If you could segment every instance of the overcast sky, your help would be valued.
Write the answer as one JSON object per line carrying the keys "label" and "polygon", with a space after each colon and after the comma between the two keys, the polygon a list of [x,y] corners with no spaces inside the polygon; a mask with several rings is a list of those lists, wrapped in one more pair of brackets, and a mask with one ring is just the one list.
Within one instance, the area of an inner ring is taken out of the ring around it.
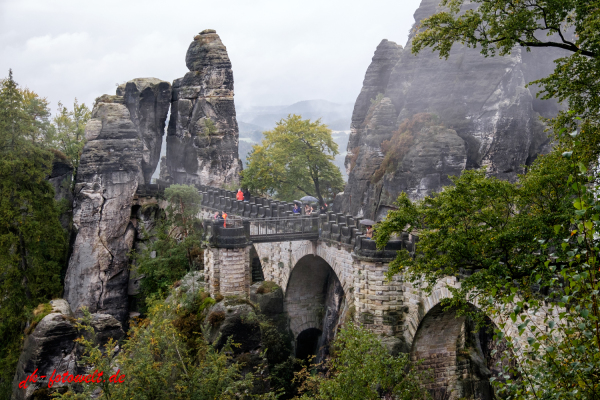
{"label": "overcast sky", "polygon": [[186,74],[185,53],[195,34],[207,28],[216,29],[227,49],[233,65],[236,107],[243,108],[259,105],[287,105],[301,100],[322,99],[340,103],[353,103],[359,93],[365,73],[377,45],[384,38],[404,45],[420,0],[316,0],[293,1],[287,0],[168,0],[0,0],[0,77],[6,77],[11,67],[16,81],[50,100],[54,111],[58,101],[71,105],[75,97],[91,106],[96,97],[105,93],[113,94],[117,84],[138,77],[155,77],[169,81]]}

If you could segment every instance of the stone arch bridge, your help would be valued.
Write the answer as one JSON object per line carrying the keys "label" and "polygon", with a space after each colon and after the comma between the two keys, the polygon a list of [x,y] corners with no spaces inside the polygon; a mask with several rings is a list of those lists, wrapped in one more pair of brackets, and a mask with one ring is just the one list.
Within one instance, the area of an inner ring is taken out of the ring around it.
{"label": "stone arch bridge", "polygon": [[[384,343],[394,352],[410,352],[413,358],[424,360],[421,367],[433,370],[433,381],[428,385],[431,390],[446,399],[465,398],[487,399],[491,397],[489,378],[496,373],[493,348],[497,346],[485,332],[474,333],[467,320],[441,309],[440,300],[452,296],[448,288],[459,285],[455,277],[448,277],[428,296],[398,275],[388,282],[385,278],[389,263],[401,248],[413,252],[417,238],[408,234],[390,242],[384,250],[377,250],[374,242],[363,235],[356,220],[352,216],[332,213],[299,216],[292,213],[293,204],[253,196],[246,201],[236,201],[234,192],[200,185],[202,197],[201,211],[209,245],[205,253],[205,281],[212,294],[249,296],[251,284],[258,280],[274,281],[284,291],[284,309],[287,313],[297,350],[305,338],[314,348],[311,354],[316,354],[318,347],[332,340],[337,326],[344,321],[354,320],[381,336]],[[226,227],[212,218],[217,211],[225,211],[228,215]],[[153,195],[141,192],[138,197]]]}

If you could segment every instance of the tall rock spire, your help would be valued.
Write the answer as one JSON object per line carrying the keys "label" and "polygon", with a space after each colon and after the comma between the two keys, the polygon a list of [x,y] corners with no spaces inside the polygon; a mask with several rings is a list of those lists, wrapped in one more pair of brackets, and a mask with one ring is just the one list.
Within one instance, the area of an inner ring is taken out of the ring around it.
{"label": "tall rock spire", "polygon": [[238,157],[238,127],[233,96],[233,74],[230,61],[225,47],[214,30],[206,29],[195,37],[186,54],[186,65],[190,71],[185,76],[174,81],[170,120],[168,130],[166,163],[161,168],[161,179],[180,184],[204,184],[214,186],[221,186],[228,183],[238,183],[241,162]]}
{"label": "tall rock spire", "polygon": [[117,89],[117,95],[103,95],[97,99],[85,131],[87,142],[83,150],[76,178],[73,212],[73,228],[76,236],[65,279],[65,298],[77,315],[85,305],[91,313],[107,313],[124,323],[128,316],[128,299],[129,255],[135,236],[135,227],[131,219],[132,202],[138,187],[147,183],[157,164],[171,93],[171,84],[154,78],[131,80]]}
{"label": "tall rock spire", "polygon": [[[560,50],[532,49],[531,53],[517,47],[510,55],[485,58],[479,50],[455,44],[447,61],[427,48],[416,56],[411,52],[413,31],[404,50],[385,40],[380,44],[367,71],[362,90],[356,102],[352,122],[346,162],[349,178],[343,194],[339,195],[334,204],[334,211],[348,212],[356,216],[380,219],[387,214],[402,191],[415,201],[440,190],[450,184],[449,175],[458,175],[464,169],[486,167],[488,174],[512,181],[540,154],[548,150],[550,144],[539,116],[550,117],[555,116],[560,106],[556,101],[536,99],[537,88],[526,84],[547,75],[553,68],[553,60],[562,55]],[[416,27],[422,19],[440,10],[438,0],[423,0],[415,14]],[[434,117],[429,126],[415,128],[418,121],[426,119],[424,113]],[[415,131],[401,138],[399,130],[408,127]]]}

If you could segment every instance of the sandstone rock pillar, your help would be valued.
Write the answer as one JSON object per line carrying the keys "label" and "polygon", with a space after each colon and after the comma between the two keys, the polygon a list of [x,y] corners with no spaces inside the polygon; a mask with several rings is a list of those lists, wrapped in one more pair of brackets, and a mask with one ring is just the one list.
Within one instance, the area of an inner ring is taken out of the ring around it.
{"label": "sandstone rock pillar", "polygon": [[186,54],[186,64],[190,72],[173,82],[173,92],[167,140],[167,153],[164,168],[161,164],[161,179],[172,183],[196,185],[200,184],[221,187],[225,184],[237,183],[242,166],[238,156],[238,129],[234,101],[232,66],[225,47],[214,30],[206,29],[195,37]]}
{"label": "sandstone rock pillar", "polygon": [[84,305],[92,313],[102,312],[113,316],[123,324],[128,316],[128,302],[129,254],[135,238],[135,228],[131,221],[131,209],[133,198],[139,186],[146,184],[157,163],[162,134],[166,120],[171,92],[170,83],[151,78],[133,80],[119,87],[115,96],[103,95],[96,100],[91,118],[86,127],[86,144],[83,151],[76,179],[73,212],[73,229],[76,236],[65,279],[65,298],[77,316]]}

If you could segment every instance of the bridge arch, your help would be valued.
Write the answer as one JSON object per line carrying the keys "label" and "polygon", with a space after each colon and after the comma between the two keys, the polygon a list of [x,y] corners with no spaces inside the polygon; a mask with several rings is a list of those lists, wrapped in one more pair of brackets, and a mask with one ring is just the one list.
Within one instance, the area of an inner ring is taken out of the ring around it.
{"label": "bridge arch", "polygon": [[[317,360],[326,354],[328,346],[335,336],[335,331],[346,305],[346,295],[339,278],[329,263],[319,256],[309,254],[302,257],[294,266],[289,277],[285,291],[284,308],[288,315],[290,322],[290,328],[294,337],[297,354],[304,356],[316,350]],[[304,345],[304,341],[312,346],[310,350]],[[318,345],[314,347],[312,342],[316,341]],[[320,332],[317,339],[315,332]]]}
{"label": "bridge arch", "polygon": [[439,304],[430,309],[421,322],[414,339],[411,350],[411,358],[423,362],[419,365],[420,369],[429,371],[432,381],[427,386],[434,398],[442,398],[450,400],[463,398],[477,400],[490,400],[494,398],[489,379],[494,375],[492,370],[497,361],[496,356],[492,355],[492,350],[497,347],[493,340],[493,335],[486,327],[475,332],[475,325],[465,316],[458,316],[454,310],[444,310]]}
{"label": "bridge arch", "polygon": [[258,252],[255,246],[251,244],[249,252],[250,269],[251,283],[259,282],[265,280],[263,268]]}

